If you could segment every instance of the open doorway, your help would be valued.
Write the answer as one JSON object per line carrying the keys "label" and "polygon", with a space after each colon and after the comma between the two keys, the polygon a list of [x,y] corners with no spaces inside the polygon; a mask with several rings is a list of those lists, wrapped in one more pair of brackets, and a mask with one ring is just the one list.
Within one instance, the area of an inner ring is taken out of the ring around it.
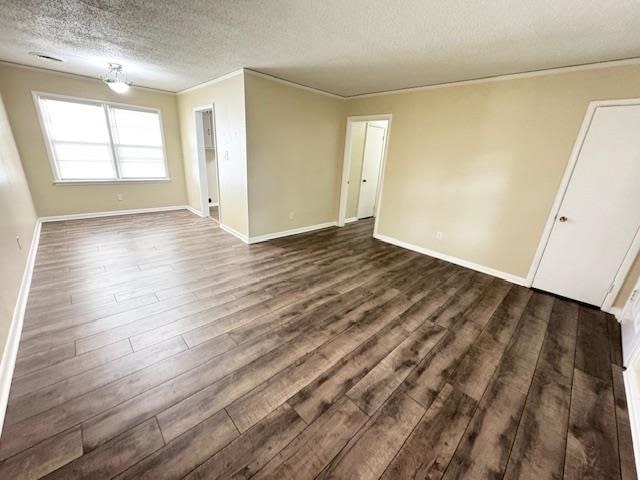
{"label": "open doorway", "polygon": [[220,220],[220,205],[216,141],[215,114],[214,105],[199,107],[194,110],[196,131],[196,139],[201,192],[201,216],[210,217],[219,222]]}
{"label": "open doorway", "polygon": [[377,216],[380,194],[382,173],[386,154],[391,115],[379,115],[367,117],[348,117],[343,174],[343,179],[338,224],[343,225],[347,223]]}

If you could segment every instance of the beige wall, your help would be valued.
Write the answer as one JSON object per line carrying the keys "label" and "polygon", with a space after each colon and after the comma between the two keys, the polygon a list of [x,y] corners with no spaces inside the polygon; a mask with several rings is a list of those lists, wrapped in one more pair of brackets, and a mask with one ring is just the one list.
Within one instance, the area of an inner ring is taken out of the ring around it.
{"label": "beige wall", "polygon": [[[348,115],[393,114],[379,225],[380,233],[420,247],[433,250],[517,276],[526,277],[571,151],[589,102],[593,100],[640,97],[640,66],[626,66],[472,84],[349,100],[347,104]],[[435,240],[437,230],[445,233],[442,241]]]}
{"label": "beige wall", "polygon": [[346,211],[345,218],[347,219],[356,217],[361,183],[363,157],[367,122],[353,122],[351,128],[351,146],[349,180]]}
{"label": "beige wall", "polygon": [[[250,229],[251,237],[334,221],[337,217],[338,201],[345,127],[344,102],[340,99],[305,90],[248,73],[245,77],[246,91]],[[289,218],[292,211],[295,218]]]}
{"label": "beige wall", "polygon": [[[125,95],[116,94],[100,81],[82,77],[8,65],[0,63],[0,92],[4,96],[6,108],[38,215],[43,216],[179,205],[186,204],[186,196],[176,99],[175,95],[135,88]],[[45,145],[32,96],[32,91],[36,91],[123,103],[161,109],[166,151],[171,182],[72,185],[55,185]],[[117,193],[123,193],[123,200],[118,202]]]}
{"label": "beige wall", "polygon": [[194,108],[215,104],[215,122],[220,190],[219,194],[221,222],[245,236],[249,233],[247,186],[247,167],[244,74],[240,74],[178,95],[178,103],[184,160],[185,174],[189,204],[200,211],[200,183],[197,159]]}
{"label": "beige wall", "polygon": [[[5,109],[2,96],[0,94],[0,273],[0,357],[4,350],[29,250],[32,240],[36,218],[35,210],[32,201],[12,132]],[[19,237],[22,248],[18,247],[15,237]]]}

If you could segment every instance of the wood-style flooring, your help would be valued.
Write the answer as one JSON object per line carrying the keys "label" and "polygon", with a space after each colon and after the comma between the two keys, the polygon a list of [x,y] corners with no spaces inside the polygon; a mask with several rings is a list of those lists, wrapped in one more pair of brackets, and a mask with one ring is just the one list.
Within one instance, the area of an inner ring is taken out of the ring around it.
{"label": "wood-style flooring", "polygon": [[602,312],[372,239],[371,220],[249,246],[221,230],[215,221],[181,211],[44,224],[4,429],[0,442],[0,478],[237,479],[344,479],[467,478],[548,479],[563,478],[632,479],[635,475],[622,373],[618,323]]}

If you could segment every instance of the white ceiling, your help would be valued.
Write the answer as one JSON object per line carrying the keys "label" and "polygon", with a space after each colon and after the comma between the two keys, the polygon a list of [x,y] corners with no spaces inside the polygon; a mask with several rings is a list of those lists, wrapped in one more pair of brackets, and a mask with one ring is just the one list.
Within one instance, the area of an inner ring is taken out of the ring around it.
{"label": "white ceiling", "polygon": [[[104,73],[107,61],[122,63],[130,80],[137,84],[176,92],[244,67],[344,96],[535,70],[640,56],[640,0],[226,0],[191,1],[75,0],[0,0],[0,59],[23,64],[94,76]],[[27,55],[34,50],[65,58],[64,64],[52,64]]]}

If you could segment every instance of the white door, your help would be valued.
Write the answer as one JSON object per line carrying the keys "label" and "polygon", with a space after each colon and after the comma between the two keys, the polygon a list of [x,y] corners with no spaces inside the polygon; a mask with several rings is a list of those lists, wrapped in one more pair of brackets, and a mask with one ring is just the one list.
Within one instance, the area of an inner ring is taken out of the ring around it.
{"label": "white door", "polygon": [[386,128],[368,124],[365,137],[362,173],[357,212],[357,218],[365,218],[374,216],[375,206],[381,165],[383,156]]}
{"label": "white door", "polygon": [[611,289],[613,281],[640,225],[640,105],[624,106],[603,106],[596,109],[590,124],[533,283],[534,287],[593,305],[600,306]]}

